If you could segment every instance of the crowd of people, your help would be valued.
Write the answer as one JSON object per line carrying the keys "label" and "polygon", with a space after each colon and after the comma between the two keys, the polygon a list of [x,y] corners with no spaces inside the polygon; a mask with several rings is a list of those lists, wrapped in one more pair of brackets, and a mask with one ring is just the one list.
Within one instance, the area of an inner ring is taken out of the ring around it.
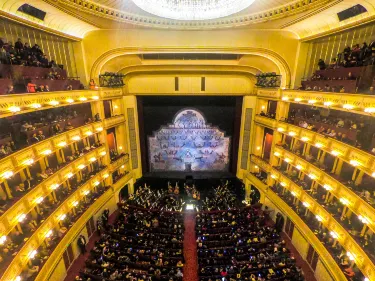
{"label": "crowd of people", "polygon": [[7,42],[0,38],[0,62],[3,64],[19,65],[39,67],[50,68],[60,68],[54,60],[50,60],[37,43],[35,45],[31,47],[28,42],[24,42],[19,38],[13,46],[12,42]]}
{"label": "crowd of people", "polygon": [[257,79],[256,86],[261,87],[266,87],[271,88],[280,87],[281,81],[281,76],[273,72],[274,73],[265,73],[257,74],[256,77]]}
{"label": "crowd of people", "polygon": [[173,281],[182,280],[183,276],[184,261],[182,247],[184,228],[182,213],[165,213],[159,210],[152,211],[139,209],[130,204],[134,203],[130,201],[121,206],[119,215],[113,225],[109,224],[107,219],[102,223],[101,236],[90,253],[90,257],[86,262],[85,268],[75,280],[128,280],[135,281],[158,280]]}
{"label": "crowd of people", "polygon": [[224,180],[217,188],[213,188],[213,192],[210,192],[208,196],[205,197],[205,199],[201,200],[199,207],[201,211],[208,211],[225,210],[235,208],[238,204],[236,195],[235,195],[231,189],[231,183],[228,181],[224,182]]}
{"label": "crowd of people", "polygon": [[[100,74],[99,77],[99,82],[101,87],[120,87],[124,86],[123,77],[124,79],[125,75],[121,73],[105,72],[104,74]],[[90,84],[91,86],[91,81]]]}
{"label": "crowd of people", "polygon": [[196,231],[198,236],[197,241],[198,248],[199,270],[200,281],[219,281],[249,280],[253,281],[274,280],[304,280],[304,275],[301,269],[296,264],[295,259],[286,247],[286,243],[281,239],[280,232],[282,225],[280,225],[276,228],[266,224],[266,216],[258,209],[249,208],[241,210],[236,209],[215,213],[198,214],[197,219]]}

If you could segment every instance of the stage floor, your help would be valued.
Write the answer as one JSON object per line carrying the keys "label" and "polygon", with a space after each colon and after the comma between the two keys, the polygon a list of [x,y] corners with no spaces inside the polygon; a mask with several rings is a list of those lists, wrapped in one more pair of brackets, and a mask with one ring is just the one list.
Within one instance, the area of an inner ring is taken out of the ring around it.
{"label": "stage floor", "polygon": [[219,179],[236,178],[236,175],[229,172],[154,172],[152,173],[147,173],[143,175],[143,179],[158,179],[185,180],[187,176],[193,178],[193,180],[208,179]]}

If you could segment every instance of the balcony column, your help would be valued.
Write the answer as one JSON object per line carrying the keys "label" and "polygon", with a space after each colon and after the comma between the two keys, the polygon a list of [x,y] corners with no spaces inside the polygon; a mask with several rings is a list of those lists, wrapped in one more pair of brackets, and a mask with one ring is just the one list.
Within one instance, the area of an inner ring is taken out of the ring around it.
{"label": "balcony column", "polygon": [[319,161],[319,163],[323,164],[324,162],[325,157],[326,153],[325,151],[321,150],[320,151],[320,156],[317,160]]}
{"label": "balcony column", "polygon": [[339,161],[339,158],[337,157],[335,157],[334,163],[332,168],[331,173],[334,173]]}
{"label": "balcony column", "polygon": [[11,191],[11,190],[7,181],[6,179],[3,183],[4,189],[5,194],[7,195],[8,199],[12,199],[13,197]]}
{"label": "balcony column", "polygon": [[276,116],[276,120],[281,120],[283,118],[287,118],[288,116],[289,111],[290,103],[282,101],[278,101],[277,104]]}
{"label": "balcony column", "polygon": [[335,169],[334,173],[339,176],[341,172],[343,163],[343,160],[341,159],[339,159],[337,164],[336,167],[336,171]]}
{"label": "balcony column", "polygon": [[63,150],[64,149],[58,149],[57,154],[56,152],[58,163],[60,164],[65,162],[65,156]]}
{"label": "balcony column", "polygon": [[357,175],[356,179],[355,180],[355,184],[357,187],[360,183],[361,184],[363,177],[364,173],[365,172],[361,170]]}

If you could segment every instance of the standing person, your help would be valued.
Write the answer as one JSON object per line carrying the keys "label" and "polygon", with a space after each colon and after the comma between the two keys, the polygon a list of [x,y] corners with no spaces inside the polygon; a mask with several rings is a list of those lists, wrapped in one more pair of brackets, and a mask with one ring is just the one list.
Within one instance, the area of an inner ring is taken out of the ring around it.
{"label": "standing person", "polygon": [[82,235],[80,235],[77,242],[79,249],[80,247],[81,254],[84,254],[86,251],[86,238]]}

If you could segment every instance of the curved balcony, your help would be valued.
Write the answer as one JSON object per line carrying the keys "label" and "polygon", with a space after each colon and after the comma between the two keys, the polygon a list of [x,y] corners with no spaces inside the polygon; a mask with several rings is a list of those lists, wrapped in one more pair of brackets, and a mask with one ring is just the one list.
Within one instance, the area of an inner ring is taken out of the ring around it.
{"label": "curved balcony", "polygon": [[281,89],[271,88],[258,88],[257,91],[257,96],[260,97],[270,99],[280,99],[281,97],[282,90]]}
{"label": "curved balcony", "polygon": [[112,127],[116,126],[125,122],[125,116],[123,115],[117,115],[119,116],[115,116],[108,118],[104,119],[104,126],[107,130],[108,129]]}
{"label": "curved balcony", "polygon": [[[267,173],[271,174],[271,176],[268,180],[274,180],[279,182],[281,186],[290,191],[292,195],[302,202],[303,202],[305,207],[314,214],[319,221],[328,229],[335,234],[336,238],[345,249],[347,252],[351,253],[358,267],[368,279],[372,280],[375,276],[375,266],[373,262],[354,238],[334,217],[333,215],[328,212],[324,206],[320,205],[316,199],[312,197],[300,186],[278,169],[272,167],[261,159],[253,155],[252,154],[251,161],[258,166],[262,165]],[[317,180],[318,175],[315,174],[317,177],[312,180]],[[309,173],[308,169],[306,172]]]}
{"label": "curved balcony", "polygon": [[272,203],[291,219],[296,227],[313,247],[318,254],[321,260],[327,269],[334,280],[347,280],[347,279],[338,265],[334,260],[327,250],[319,240],[317,236],[316,236],[299,216],[295,213],[291,207],[287,205],[284,201],[280,200],[279,196],[275,193],[265,184],[256,177],[248,172],[247,177]]}

